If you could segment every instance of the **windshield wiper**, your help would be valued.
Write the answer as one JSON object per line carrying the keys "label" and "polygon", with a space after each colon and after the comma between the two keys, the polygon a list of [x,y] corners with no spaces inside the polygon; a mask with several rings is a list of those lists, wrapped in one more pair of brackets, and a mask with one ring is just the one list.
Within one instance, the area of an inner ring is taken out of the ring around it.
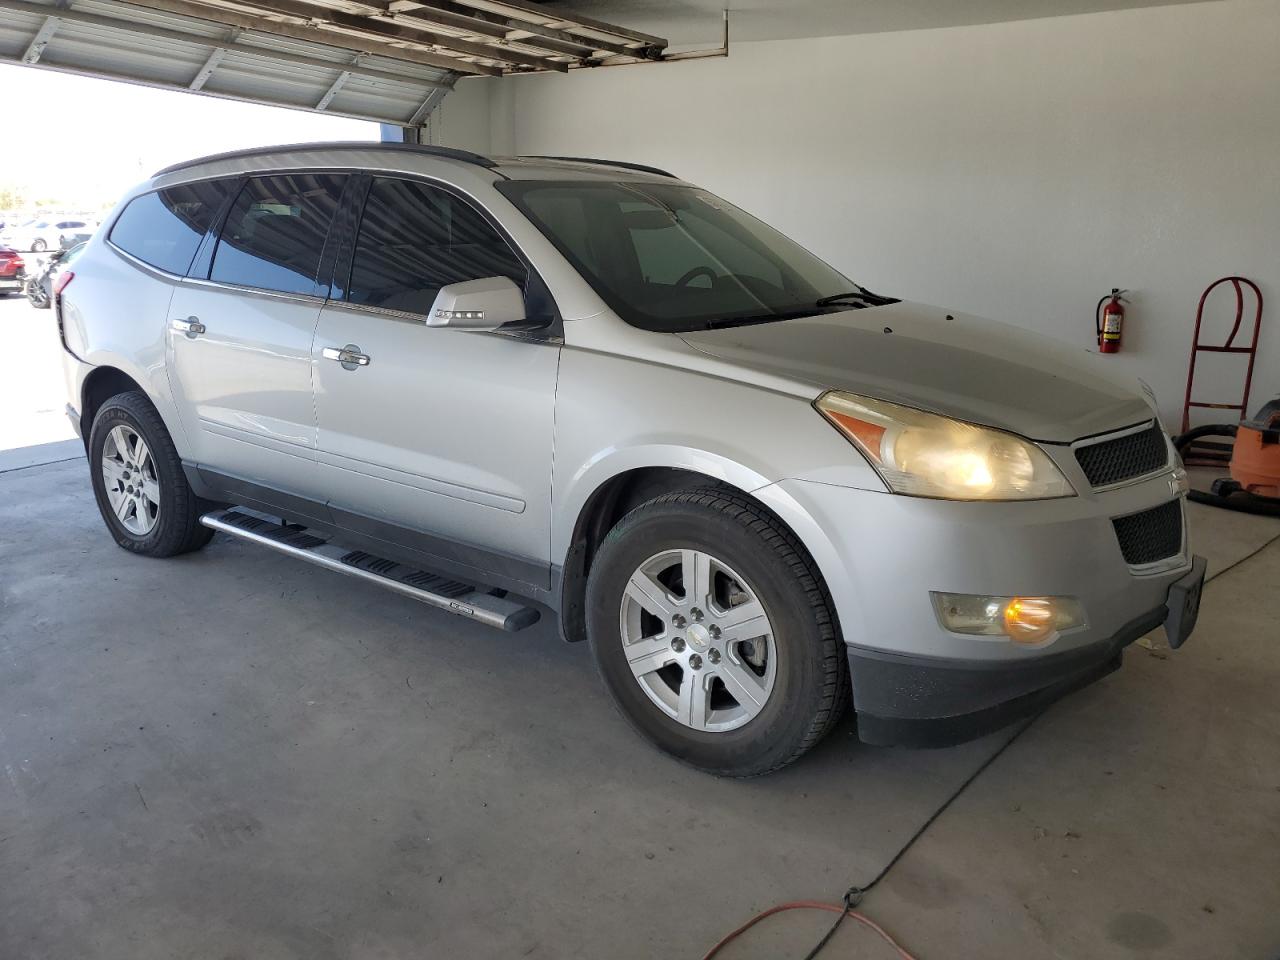
{"label": "windshield wiper", "polygon": [[858,285],[855,291],[844,292],[820,298],[815,303],[815,307],[822,307],[836,304],[846,300],[857,300],[871,306],[881,306],[896,302],[893,298],[883,297],[875,294]]}
{"label": "windshield wiper", "polygon": [[873,293],[859,286],[856,291],[843,292],[819,299],[810,306],[772,313],[729,318],[720,318],[707,321],[704,328],[709,330],[736,326],[766,323],[815,316],[825,307],[834,305],[846,300],[860,301],[864,306],[881,306],[898,302],[895,298],[885,297]]}

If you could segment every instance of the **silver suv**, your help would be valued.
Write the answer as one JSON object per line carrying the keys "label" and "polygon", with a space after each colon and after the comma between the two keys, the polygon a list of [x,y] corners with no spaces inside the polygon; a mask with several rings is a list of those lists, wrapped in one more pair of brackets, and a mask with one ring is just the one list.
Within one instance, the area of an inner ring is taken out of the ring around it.
{"label": "silver suv", "polygon": [[274,148],[205,158],[165,169],[127,196],[58,287],[70,417],[86,442],[94,491],[108,529],[125,550],[162,558],[203,547],[218,530],[512,631],[553,610],[565,640],[587,640],[617,708],[641,735],[685,762],[721,776],[760,775],[797,759],[831,729],[851,701],[864,742],[925,745],[960,742],[1028,713],[1117,667],[1125,645],[1163,624],[1174,647],[1193,629],[1205,563],[1187,550],[1183,474],[1146,390],[1110,376],[1096,357],[1019,329],[870,293],[774,230],[709,192],[654,168],[584,159],[490,158],[444,148],[337,143]]}

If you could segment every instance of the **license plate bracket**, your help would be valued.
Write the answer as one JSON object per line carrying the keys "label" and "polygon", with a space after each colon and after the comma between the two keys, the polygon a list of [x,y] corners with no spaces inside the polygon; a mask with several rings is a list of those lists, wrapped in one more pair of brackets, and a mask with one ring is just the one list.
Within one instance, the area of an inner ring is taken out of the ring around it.
{"label": "license plate bracket", "polygon": [[1181,647],[1193,632],[1197,622],[1207,563],[1204,557],[1194,555],[1191,571],[1170,586],[1167,601],[1168,611],[1164,626],[1169,645],[1173,650]]}

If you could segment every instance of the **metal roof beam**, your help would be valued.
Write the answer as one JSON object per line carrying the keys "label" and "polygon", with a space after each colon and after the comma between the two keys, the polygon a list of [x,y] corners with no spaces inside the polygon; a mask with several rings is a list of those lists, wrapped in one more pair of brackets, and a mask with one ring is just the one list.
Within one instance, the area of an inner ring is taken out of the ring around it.
{"label": "metal roof beam", "polygon": [[[353,52],[360,52],[461,73],[489,76],[502,76],[502,68],[425,51],[393,45],[385,42],[307,25],[286,23],[212,4],[206,0],[122,0],[130,5],[177,14],[283,37],[312,42]],[[0,0],[1,8],[21,0]],[[416,78],[396,77],[401,81],[424,82]],[[29,6],[41,9],[38,5],[23,3],[24,8]]]}
{"label": "metal roof beam", "polygon": [[[327,89],[321,98],[316,104],[314,109],[318,111],[323,111],[333,99],[350,78],[352,74],[348,69],[340,72],[333,82]],[[437,92],[433,90],[433,94]]]}
{"label": "metal roof beam", "polygon": [[566,32],[538,24],[520,21],[468,7],[446,0],[391,0],[388,9],[391,13],[412,15],[414,11],[421,10],[425,16],[445,26],[473,31],[486,36],[522,43],[582,59],[592,51],[601,51],[623,56],[635,56],[638,51],[618,43],[594,38],[578,37]]}
{"label": "metal roof beam", "polygon": [[47,16],[23,54],[21,58],[21,62],[28,65],[33,65],[38,63],[45,49],[58,28],[60,21],[57,16]]}
{"label": "metal roof beam", "polygon": [[[205,62],[187,87],[194,92],[200,91],[227,54],[227,46],[219,46],[212,50]],[[234,44],[238,37],[240,32],[238,28],[231,28],[228,33],[227,44]]]}
{"label": "metal roof beam", "polygon": [[406,126],[413,127],[421,126],[439,104],[446,94],[440,91],[432,91],[410,118]]}
{"label": "metal roof beam", "polygon": [[[430,30],[441,29],[456,31],[448,35],[484,43],[495,41],[511,43],[517,48],[540,56],[555,55],[568,56],[582,61],[593,51],[590,42],[564,34],[565,42],[532,40],[532,32],[506,27],[502,19],[444,2],[405,0],[343,0],[343,12],[354,13]],[[311,0],[316,3],[325,5],[325,13],[336,9],[326,0]]]}
{"label": "metal roof beam", "polygon": [[473,57],[528,67],[537,70],[557,70],[567,73],[567,64],[537,56],[522,54],[504,47],[474,42],[416,27],[400,24],[382,17],[373,17],[348,13],[295,0],[233,0],[239,6],[249,6],[270,14],[294,17],[322,26],[435,47]]}
{"label": "metal roof beam", "polygon": [[606,38],[621,38],[634,42],[643,48],[663,49],[668,45],[665,39],[592,19],[578,14],[566,14],[562,11],[552,10],[521,0],[457,0],[466,6],[536,24],[551,26],[574,33],[586,32]]}
{"label": "metal roof beam", "polygon": [[[60,65],[54,66],[44,63],[31,65],[38,69],[99,79],[106,79],[156,88],[187,93],[191,92],[186,84],[146,78],[96,67],[72,67]],[[220,92],[200,91],[198,95],[249,103],[269,105],[315,112],[314,108],[285,100],[259,96],[247,96]],[[398,126],[407,122],[401,117],[394,117],[372,112],[356,113],[337,111],[324,111],[328,115],[351,117],[355,119],[386,123]],[[20,57],[0,55],[0,64],[23,65]]]}
{"label": "metal roof beam", "polygon": [[[225,51],[234,51],[266,60],[325,69],[346,69],[356,75],[384,81],[452,90],[452,81],[419,78],[363,66],[344,66],[329,60],[265,49],[237,40],[219,43],[216,39],[148,25],[139,24],[115,18],[103,17],[74,10],[60,11],[59,16],[64,20],[162,39],[202,46],[216,45]],[[28,14],[48,10],[47,6],[21,0],[0,0],[0,8]],[[180,89],[200,89],[186,85]]]}
{"label": "metal roof beam", "polygon": [[188,89],[194,92],[200,91],[226,55],[227,51],[226,47],[216,47],[211,52],[203,65],[188,85]]}

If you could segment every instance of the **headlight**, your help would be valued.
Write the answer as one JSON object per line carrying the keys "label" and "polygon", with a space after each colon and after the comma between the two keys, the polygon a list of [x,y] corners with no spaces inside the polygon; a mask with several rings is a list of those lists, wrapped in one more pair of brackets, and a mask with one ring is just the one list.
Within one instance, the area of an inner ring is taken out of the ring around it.
{"label": "headlight", "polygon": [[1073,488],[1049,457],[1037,446],[1015,435],[882,401],[838,392],[829,392],[818,399],[815,406],[838,430],[864,453],[892,491],[915,496],[962,500],[1010,500],[1041,499],[1074,496]]}

